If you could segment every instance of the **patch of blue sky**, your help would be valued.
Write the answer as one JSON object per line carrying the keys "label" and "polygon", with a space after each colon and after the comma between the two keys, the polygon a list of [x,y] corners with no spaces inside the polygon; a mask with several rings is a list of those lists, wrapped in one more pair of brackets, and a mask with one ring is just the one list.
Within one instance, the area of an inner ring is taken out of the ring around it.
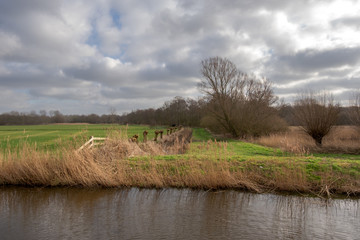
{"label": "patch of blue sky", "polygon": [[[86,42],[86,44],[87,44],[91,46],[96,46],[101,53],[101,39],[98,33],[97,29],[96,18],[94,18],[91,23],[92,29],[91,33]],[[129,59],[126,59],[126,49],[128,48],[128,44],[120,44],[120,49],[121,49],[120,53],[116,54],[107,54],[102,52],[102,54],[106,57],[110,57],[115,59],[119,59],[126,62]],[[112,19],[113,26],[117,27],[115,28],[122,29],[121,16],[116,10],[112,9],[111,9],[109,13]]]}
{"label": "patch of blue sky", "polygon": [[[126,49],[127,50],[129,44],[120,44],[120,52],[116,53],[117,54],[102,53],[104,57],[110,57],[108,58],[119,59],[121,62],[126,63],[124,62],[129,62],[131,61],[128,55],[125,53],[127,53]],[[102,50],[100,49],[99,49],[100,51]]]}
{"label": "patch of blue sky", "polygon": [[120,12],[115,11],[117,10],[111,9],[110,12],[110,16],[112,17],[112,21],[114,25],[115,26],[119,29],[123,28],[122,27],[121,21],[121,17],[119,13]]}
{"label": "patch of blue sky", "polygon": [[274,49],[271,48],[266,51],[264,51],[264,55],[265,55],[273,56],[275,54]]}
{"label": "patch of blue sky", "polygon": [[97,30],[96,24],[96,20],[94,18],[91,23],[92,29],[91,33],[86,42],[86,44],[93,46],[99,46],[100,44],[100,40]]}

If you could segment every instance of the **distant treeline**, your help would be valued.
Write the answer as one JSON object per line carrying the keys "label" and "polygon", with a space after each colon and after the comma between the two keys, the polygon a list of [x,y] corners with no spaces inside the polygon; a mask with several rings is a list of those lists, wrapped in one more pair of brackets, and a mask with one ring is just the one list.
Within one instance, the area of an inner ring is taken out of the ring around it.
{"label": "distant treeline", "polygon": [[43,110],[38,113],[32,111],[29,113],[21,113],[14,111],[8,113],[4,113],[0,115],[0,125],[37,125],[44,124],[67,123],[90,123],[94,124],[101,123],[120,123],[120,117],[114,114],[102,115],[93,114],[87,115],[65,115],[58,111],[49,111],[49,113]]}
{"label": "distant treeline", "polygon": [[38,112],[32,111],[27,113],[12,111],[12,112],[0,114],[0,125],[36,125],[43,124],[66,123],[85,123],[96,124],[100,123],[111,124],[137,124],[160,125],[169,125],[200,126],[200,122],[203,115],[204,107],[202,106],[203,102],[202,100],[185,99],[181,97],[175,97],[173,100],[165,102],[162,107],[156,109],[152,108],[134,111],[120,115],[116,114],[114,110],[113,113],[100,115],[95,114],[83,115],[63,115],[59,110],[46,112],[44,109]]}
{"label": "distant treeline", "polygon": [[[0,114],[0,125],[35,125],[61,123],[83,123],[98,124],[102,123],[107,124],[136,124],[159,125],[173,125],[173,124],[193,127],[202,126],[206,126],[207,102],[203,99],[194,100],[189,98],[185,99],[181,97],[175,97],[175,98],[164,103],[161,107],[156,109],[152,108],[137,110],[119,115],[114,113],[99,115],[95,114],[83,115],[65,115],[58,111],[51,111],[47,112],[43,110],[37,112],[33,111],[26,113],[18,112],[14,111],[7,113]],[[285,120],[287,124],[291,126],[298,125],[293,113],[293,106],[289,105],[281,105],[283,106],[274,107],[280,117]],[[352,125],[348,115],[348,108],[342,106],[337,123],[339,125]]]}

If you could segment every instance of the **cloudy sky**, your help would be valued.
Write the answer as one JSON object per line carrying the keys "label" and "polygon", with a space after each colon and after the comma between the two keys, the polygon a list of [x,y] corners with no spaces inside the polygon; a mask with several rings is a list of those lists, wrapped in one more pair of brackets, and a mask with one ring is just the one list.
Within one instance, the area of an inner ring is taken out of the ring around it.
{"label": "cloudy sky", "polygon": [[44,110],[58,110],[66,114],[108,113],[110,108],[115,108],[119,114],[140,108],[157,107],[176,96],[195,97],[200,95],[196,87],[200,77],[200,61],[205,58],[216,56],[226,57],[235,63],[242,71],[265,76],[273,82],[275,93],[290,102],[300,89],[331,90],[339,100],[348,100],[350,91],[360,88],[360,0],[325,1],[253,0],[127,0],[98,0],[94,1],[68,0],[0,0],[0,113],[13,110],[24,112]]}

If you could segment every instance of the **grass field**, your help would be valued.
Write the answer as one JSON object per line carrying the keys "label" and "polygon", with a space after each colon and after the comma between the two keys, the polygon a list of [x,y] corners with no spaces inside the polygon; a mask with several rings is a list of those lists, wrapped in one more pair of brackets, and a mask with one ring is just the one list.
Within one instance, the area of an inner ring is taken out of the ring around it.
{"label": "grass field", "polygon": [[143,138],[142,132],[145,130],[149,131],[148,139],[154,138],[154,131],[157,129],[166,129],[165,127],[157,126],[158,127],[142,126],[127,126],[121,125],[99,124],[55,124],[53,125],[36,125],[14,126],[0,126],[0,150],[9,149],[13,150],[19,148],[21,148],[24,143],[37,144],[38,149],[51,150],[60,147],[64,144],[73,143],[71,144],[78,145],[84,143],[92,136],[99,137],[105,137],[112,131],[122,131],[127,133],[128,137],[138,134],[141,142]]}
{"label": "grass field", "polygon": [[[35,186],[76,186],[91,187],[95,186],[112,187],[126,186],[131,187],[185,187],[207,189],[224,189],[228,188],[247,189],[258,192],[271,191],[285,191],[305,193],[312,193],[322,195],[339,194],[360,195],[360,155],[315,153],[290,151],[276,146],[268,147],[253,143],[231,140],[224,142],[214,140],[206,130],[199,128],[193,129],[193,138],[189,150],[184,154],[174,154],[154,153],[138,156],[130,153],[139,146],[126,140],[117,140],[116,144],[111,143],[103,149],[93,152],[76,153],[76,144],[81,144],[90,136],[103,137],[110,133],[122,131],[127,133],[128,137],[138,133],[141,138],[143,130],[149,130],[149,139],[153,138],[155,129],[167,129],[162,127],[152,128],[145,126],[128,126],[126,131],[125,126],[113,125],[45,125],[41,126],[8,126],[0,127],[1,146],[3,151],[20,146],[17,153],[0,154],[1,165],[0,170],[0,184],[9,184]],[[59,149],[60,155],[42,151],[32,148],[27,148],[25,142],[33,146],[35,142],[40,149]],[[143,144],[141,139],[139,145],[146,149],[154,148],[154,143]],[[284,138],[279,136],[264,140],[273,143],[277,139],[280,144]],[[69,148],[63,147],[69,142],[75,144]],[[124,151],[127,155],[116,155]]]}

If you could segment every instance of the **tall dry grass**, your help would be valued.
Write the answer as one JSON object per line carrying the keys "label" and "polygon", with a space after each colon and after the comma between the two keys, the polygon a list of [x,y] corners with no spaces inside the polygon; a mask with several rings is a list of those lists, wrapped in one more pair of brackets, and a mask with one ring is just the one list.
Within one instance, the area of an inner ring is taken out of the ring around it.
{"label": "tall dry grass", "polygon": [[129,160],[129,158],[137,156],[150,156],[183,153],[188,147],[192,132],[188,129],[184,129],[169,136],[164,137],[163,141],[157,142],[135,143],[128,140],[126,133],[120,132],[114,132],[110,133],[103,146],[93,149],[86,149],[79,151],[76,146],[64,146],[55,152],[51,152],[37,151],[36,146],[30,145],[25,143],[19,151],[5,151],[0,156],[0,184],[7,184],[37,186],[83,186],[87,187],[100,186],[108,187],[121,186],[129,186],[138,181],[131,180],[136,178],[137,173],[129,175],[128,170],[133,169],[141,162]]}
{"label": "tall dry grass", "polygon": [[323,140],[322,147],[318,147],[313,139],[307,134],[299,127],[290,127],[288,131],[283,133],[274,134],[269,136],[264,136],[253,141],[259,144],[270,147],[279,148],[285,151],[301,155],[306,154],[313,152],[322,153],[339,153],[356,154],[360,154],[360,132],[358,128],[354,126],[334,126],[326,137]]}
{"label": "tall dry grass", "polygon": [[124,137],[115,135],[105,142],[104,146],[91,150],[78,151],[75,147],[68,146],[57,153],[36,151],[33,147],[25,145],[20,153],[9,153],[5,156],[0,154],[0,185],[50,186],[108,187],[151,187],[160,188],[167,187],[207,189],[246,189],[256,192],[277,191],[314,192],[324,195],[335,193],[360,194],[360,180],[350,174],[338,171],[334,171],[330,168],[325,172],[319,172],[318,175],[321,181],[315,181],[307,176],[306,163],[301,161],[296,162],[288,160],[280,161],[276,159],[260,160],[252,159],[245,161],[230,160],[227,143],[210,141],[199,146],[199,150],[207,153],[199,157],[188,158],[160,159],[155,156],[161,154],[180,153],[188,147],[188,134],[178,134],[182,136],[160,142],[136,143],[130,142]]}

